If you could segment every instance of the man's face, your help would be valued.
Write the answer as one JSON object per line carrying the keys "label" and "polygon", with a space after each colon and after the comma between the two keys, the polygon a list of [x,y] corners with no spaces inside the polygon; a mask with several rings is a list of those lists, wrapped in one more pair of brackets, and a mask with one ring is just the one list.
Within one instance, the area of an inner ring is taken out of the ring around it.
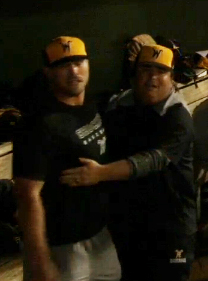
{"label": "man's face", "polygon": [[48,69],[48,73],[49,79],[53,89],[55,92],[63,94],[69,97],[76,97],[85,92],[85,88],[88,82],[89,78],[89,63],[88,59],[77,59],[79,60],[69,61],[64,63],[57,66],[52,67]]}
{"label": "man's face", "polygon": [[136,101],[137,100],[141,102],[146,105],[153,105],[158,103],[162,101],[167,98],[170,94],[171,90],[173,86],[172,82],[171,71],[168,70],[162,66],[148,63],[146,63],[139,65],[138,63],[133,83]]}

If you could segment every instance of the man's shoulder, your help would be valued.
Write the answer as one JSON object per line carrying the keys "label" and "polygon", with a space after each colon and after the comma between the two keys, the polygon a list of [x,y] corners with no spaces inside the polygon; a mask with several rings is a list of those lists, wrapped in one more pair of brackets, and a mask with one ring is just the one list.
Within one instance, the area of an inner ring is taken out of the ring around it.
{"label": "man's shoulder", "polygon": [[48,123],[47,118],[41,115],[35,115],[23,115],[20,121],[16,127],[15,134],[15,141],[18,139],[23,139],[23,138],[27,139],[31,141],[37,141],[37,138],[41,138],[48,135]]}
{"label": "man's shoulder", "polygon": [[166,113],[172,110],[177,112],[178,110],[179,112],[182,110],[190,113],[188,106],[182,96],[177,92],[173,91],[167,98],[158,103],[154,105],[153,106],[154,110],[161,116],[167,115],[166,114]]}
{"label": "man's shoulder", "polygon": [[173,105],[168,108],[166,113],[166,117],[180,119],[184,120],[184,118],[191,121],[192,119],[191,115],[188,109],[181,103],[177,103]]}
{"label": "man's shoulder", "polygon": [[107,111],[114,110],[118,108],[120,106],[129,106],[134,104],[133,94],[132,93],[132,89],[127,89],[129,90],[122,91],[118,93],[115,93],[110,99],[108,104]]}
{"label": "man's shoulder", "polygon": [[181,104],[180,103],[174,105],[169,108],[164,116],[164,124],[166,124],[168,132],[170,130],[176,131],[175,130],[179,132],[183,132],[191,136],[194,136],[194,127],[193,120],[190,114],[186,108]]}

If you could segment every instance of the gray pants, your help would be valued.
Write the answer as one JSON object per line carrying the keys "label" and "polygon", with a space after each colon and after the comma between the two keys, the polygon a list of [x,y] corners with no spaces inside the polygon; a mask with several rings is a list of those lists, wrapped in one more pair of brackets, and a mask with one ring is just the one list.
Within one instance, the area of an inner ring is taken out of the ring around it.
{"label": "gray pants", "polygon": [[[121,268],[118,259],[115,247],[112,241],[109,231],[105,227],[103,230],[93,237],[87,240],[82,241],[77,243],[64,245],[52,247],[52,257],[54,261],[57,265],[61,273],[61,281],[119,281],[121,277]],[[24,281],[29,281],[28,273],[25,265],[24,268]]]}

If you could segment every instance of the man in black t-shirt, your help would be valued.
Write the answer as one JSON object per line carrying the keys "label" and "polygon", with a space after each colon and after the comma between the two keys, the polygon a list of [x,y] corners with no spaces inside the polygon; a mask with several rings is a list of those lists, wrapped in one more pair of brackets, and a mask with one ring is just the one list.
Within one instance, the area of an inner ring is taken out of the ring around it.
{"label": "man in black t-shirt", "polygon": [[188,280],[192,263],[194,259],[196,226],[196,199],[193,181],[192,150],[194,136],[192,119],[183,101],[175,90],[172,78],[173,54],[171,50],[162,46],[156,45],[148,46],[143,46],[135,64],[135,68],[132,77],[132,89],[126,91],[121,95],[111,99],[111,109],[106,115],[106,129],[113,162],[108,164],[101,165],[89,159],[85,160],[85,166],[65,171],[61,178],[62,182],[76,186],[94,184],[104,181],[112,181],[115,192],[113,199],[112,211],[116,216],[116,222],[110,226],[114,236],[123,269],[123,279],[127,281],[135,281],[140,279],[150,281],[183,281]]}
{"label": "man in black t-shirt", "polygon": [[44,72],[48,80],[51,96],[36,114],[23,118],[14,142],[14,166],[15,186],[18,202],[18,211],[19,223],[23,233],[24,251],[24,281],[33,281],[110,280],[115,281],[120,279],[120,268],[114,244],[106,227],[108,216],[108,194],[101,184],[94,187],[75,189],[59,182],[59,178],[62,170],[74,167],[82,163],[82,157],[90,158],[105,164],[106,144],[105,131],[100,117],[94,105],[85,103],[85,90],[89,77],[89,63],[84,43],[78,38],[62,36],[53,40],[46,48],[44,52],[45,64]]}

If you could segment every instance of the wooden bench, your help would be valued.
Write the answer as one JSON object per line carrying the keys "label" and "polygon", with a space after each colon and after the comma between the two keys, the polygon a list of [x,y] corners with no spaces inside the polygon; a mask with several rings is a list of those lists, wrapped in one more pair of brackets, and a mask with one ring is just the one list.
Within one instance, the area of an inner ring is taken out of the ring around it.
{"label": "wooden bench", "polygon": [[23,273],[22,258],[21,254],[15,254],[15,255],[3,257],[0,258],[0,280],[3,281],[22,281],[23,277]]}

